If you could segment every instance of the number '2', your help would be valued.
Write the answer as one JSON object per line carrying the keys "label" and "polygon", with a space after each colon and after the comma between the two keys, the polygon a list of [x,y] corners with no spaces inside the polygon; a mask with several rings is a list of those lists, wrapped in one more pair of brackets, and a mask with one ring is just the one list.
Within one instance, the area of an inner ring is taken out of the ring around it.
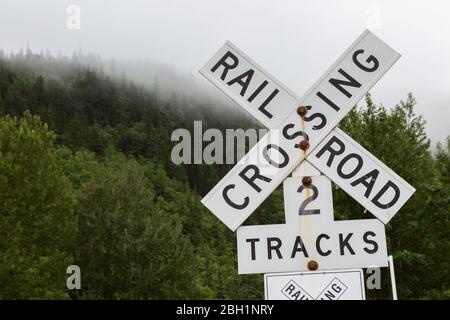
{"label": "number '2'", "polygon": [[308,186],[304,186],[303,184],[298,188],[297,192],[302,193],[305,188],[308,189],[312,189],[313,193],[310,197],[306,198],[302,203],[299,209],[299,215],[311,215],[320,214],[320,209],[311,209],[305,210],[306,206],[313,201],[317,199],[319,193],[317,187],[312,184]]}

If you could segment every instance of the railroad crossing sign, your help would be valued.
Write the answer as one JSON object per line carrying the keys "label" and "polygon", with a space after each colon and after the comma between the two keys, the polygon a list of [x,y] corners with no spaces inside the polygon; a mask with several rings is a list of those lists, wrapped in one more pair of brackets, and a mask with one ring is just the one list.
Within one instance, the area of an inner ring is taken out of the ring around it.
{"label": "railroad crossing sign", "polygon": [[[380,168],[381,162],[375,160],[375,156],[367,157],[367,152],[348,136],[345,143],[337,140],[342,132],[333,130],[339,122],[396,61],[401,56],[373,34],[366,30],[307,92],[303,97],[299,98],[228,41],[199,72],[209,80],[262,123],[271,129],[201,201],[205,206],[234,232],[291,172],[319,146],[319,153],[314,153],[312,162],[319,164],[326,158],[330,178],[345,190],[380,220],[387,223],[403,204],[416,190],[386,167]],[[296,114],[299,106],[304,106],[307,110],[305,115]],[[321,141],[326,138],[329,143],[321,146]],[[345,155],[345,146],[352,151]]]}
{"label": "railroad crossing sign", "polygon": [[[266,126],[270,130],[201,201],[205,206],[233,231],[237,231],[239,273],[277,272],[357,268],[372,266],[388,266],[384,224],[388,222],[416,190],[336,126],[353,107],[399,58],[399,54],[366,29],[358,38],[311,88],[300,98],[273,77],[232,44],[228,42],[207,62],[200,72],[239,105]],[[239,227],[283,180],[284,187],[286,224]],[[330,179],[337,184],[379,219],[334,221]],[[314,172],[298,177],[303,172]],[[317,168],[327,176],[322,177]],[[286,178],[291,173],[297,177]]]}

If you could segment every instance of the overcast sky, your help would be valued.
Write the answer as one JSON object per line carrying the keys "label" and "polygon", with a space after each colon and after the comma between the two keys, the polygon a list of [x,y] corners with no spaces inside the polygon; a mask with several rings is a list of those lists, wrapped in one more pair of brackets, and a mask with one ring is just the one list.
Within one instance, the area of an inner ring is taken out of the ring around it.
{"label": "overcast sky", "polygon": [[[226,40],[230,40],[267,70],[299,95],[307,90],[354,40],[367,27],[403,56],[371,91],[375,101],[390,106],[405,98],[408,92],[412,92],[418,103],[416,111],[424,116],[428,123],[427,130],[433,141],[443,141],[450,131],[450,0],[410,0],[382,1],[346,0],[312,1],[216,0],[119,0],[39,0],[0,0],[0,47],[6,51],[24,48],[28,42],[33,50],[48,49],[53,53],[71,54],[80,47],[84,53],[96,53],[105,58],[136,59],[148,58],[166,63],[181,71],[193,74],[202,82],[198,71]],[[71,4],[80,8],[80,30],[69,20],[72,30],[66,26],[71,14],[66,11]]]}

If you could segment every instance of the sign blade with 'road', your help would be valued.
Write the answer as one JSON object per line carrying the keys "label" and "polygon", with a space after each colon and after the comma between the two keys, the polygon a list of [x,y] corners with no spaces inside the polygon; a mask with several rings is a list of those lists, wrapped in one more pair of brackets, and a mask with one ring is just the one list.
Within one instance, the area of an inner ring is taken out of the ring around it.
{"label": "sign blade with 'road'", "polygon": [[308,158],[311,163],[332,180],[385,224],[392,218],[415,191],[415,189],[390,169],[341,130],[336,128],[325,138]]}
{"label": "sign blade with 'road'", "polygon": [[[202,199],[202,203],[234,232],[287,176],[326,136],[364,95],[383,75],[390,68],[400,55],[369,31],[365,31],[337,61],[296,104],[290,102],[288,111],[278,106],[283,105],[283,100],[277,101],[278,93],[273,96],[268,103],[258,107],[241,102],[252,97],[269,77],[266,73],[260,71],[267,79],[257,78],[261,83],[251,86],[252,77],[250,69],[229,79],[230,72],[239,66],[239,60],[234,62],[215,55],[217,62],[209,62],[209,79],[214,75],[214,82],[243,107],[252,114],[258,113],[258,119],[268,118],[263,123],[274,129],[270,130],[228,174]],[[295,113],[298,105],[310,106],[308,117],[304,117],[304,121]],[[299,142],[303,139],[309,140],[310,148],[305,152],[299,149]],[[278,82],[273,80],[271,89],[282,91],[282,86],[274,87]],[[251,87],[254,91],[249,97],[247,91]],[[236,86],[239,90],[231,91]],[[268,83],[258,94],[262,93]],[[229,51],[224,50],[224,55]]]}

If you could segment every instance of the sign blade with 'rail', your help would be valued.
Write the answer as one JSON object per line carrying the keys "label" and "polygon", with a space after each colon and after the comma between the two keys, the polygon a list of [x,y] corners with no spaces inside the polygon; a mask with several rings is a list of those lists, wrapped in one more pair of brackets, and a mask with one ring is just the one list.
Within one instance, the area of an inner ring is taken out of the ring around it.
{"label": "sign blade with 'rail'", "polygon": [[297,108],[298,101],[298,97],[273,76],[271,75],[229,41],[227,41],[223,47],[212,57],[199,72],[215,85],[234,101],[269,129],[277,128],[290,113]]}
{"label": "sign blade with 'rail'", "polygon": [[[365,31],[337,61],[300,100],[297,105],[310,106],[308,117],[304,117],[304,122],[296,112],[296,106],[276,129],[270,130],[228,174],[202,199],[202,203],[234,232],[289,174],[326,136],[393,64],[401,56],[369,31]],[[236,86],[241,89],[233,100],[239,101],[243,89],[251,85],[250,75],[237,76],[233,79],[227,80],[229,69],[236,68],[235,63],[220,64],[220,60],[210,68],[210,72],[219,74],[216,78],[219,87],[228,86]],[[275,116],[278,109],[265,105],[264,110],[271,110],[272,117],[264,115],[270,119],[282,119],[285,113]],[[301,139],[309,140],[310,147],[306,152],[299,149],[299,143]],[[265,121],[269,125],[277,125],[279,120],[275,122]],[[275,96],[270,103],[278,103]],[[241,104],[248,111],[249,105]]]}

